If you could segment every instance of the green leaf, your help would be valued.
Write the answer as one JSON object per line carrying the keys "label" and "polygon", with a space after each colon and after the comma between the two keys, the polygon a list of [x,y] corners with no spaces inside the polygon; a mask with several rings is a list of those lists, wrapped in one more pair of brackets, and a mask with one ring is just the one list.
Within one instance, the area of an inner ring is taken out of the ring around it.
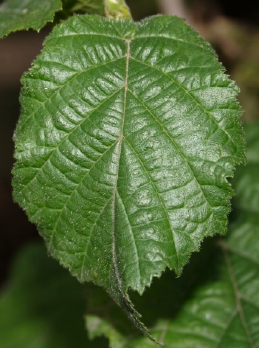
{"label": "green leaf", "polygon": [[255,213],[255,215],[259,213],[259,177],[258,173],[259,157],[259,123],[254,123],[256,124],[247,125],[245,129],[246,133],[247,153],[247,157],[248,163],[247,167],[240,167],[233,181],[233,185],[235,185],[236,196],[234,200],[234,204],[237,214],[240,214],[240,210],[244,212]]}
{"label": "green leaf", "polygon": [[44,245],[33,244],[28,246],[20,253],[16,259],[8,285],[1,294],[0,299],[0,327],[1,347],[8,348],[69,348],[74,347],[81,348],[93,347],[98,348],[102,348],[106,347],[106,341],[99,339],[92,342],[88,340],[84,325],[83,317],[85,310],[85,298],[86,288],[73,279],[68,272],[60,267],[57,262],[47,256]]}
{"label": "green leaf", "polygon": [[244,160],[244,141],[239,119],[241,112],[236,100],[237,88],[222,72],[222,66],[217,62],[214,51],[196,32],[177,17],[163,16],[152,17],[137,23],[127,20],[116,21],[94,16],[75,17],[56,27],[45,43],[45,47],[30,70],[22,79],[23,87],[21,96],[22,112],[15,134],[16,150],[16,163],[13,172],[14,199],[26,210],[30,220],[37,224],[51,254],[70,270],[81,281],[91,281],[105,288],[138,326],[137,316],[127,294],[129,288],[142,294],[154,276],[159,277],[166,267],[174,269],[179,276],[192,251],[198,251],[204,237],[225,233],[231,198],[233,192],[226,178],[233,175],[235,164]]}
{"label": "green leaf", "polygon": [[55,21],[60,21],[68,18],[76,14],[97,14],[103,16],[105,15],[104,10],[104,4],[103,0],[63,0],[62,3],[62,11],[59,11],[56,15]]}
{"label": "green leaf", "polygon": [[42,1],[36,0],[7,0],[2,4],[0,6],[0,38],[14,31],[30,29],[31,28],[38,31],[49,21],[53,21],[54,15],[56,11],[60,10],[62,5],[60,0],[46,0]]}
{"label": "green leaf", "polygon": [[[236,213],[238,217],[231,225],[228,239],[218,242],[218,238],[213,241],[204,243],[201,252],[193,256],[190,262],[185,268],[182,277],[175,280],[170,272],[165,273],[160,280],[156,280],[150,289],[141,297],[132,297],[136,306],[140,311],[156,339],[163,342],[165,348],[191,348],[195,347],[204,348],[226,348],[233,347],[238,348],[259,347],[259,223],[258,212],[253,212],[255,200],[259,200],[258,182],[259,152],[259,124],[247,127],[248,164],[246,168],[238,168],[234,186],[239,193],[234,202],[239,207]],[[89,298],[89,313],[87,317],[87,327],[92,338],[105,335],[110,339],[110,348],[146,348],[155,346],[129,327],[123,315],[111,304],[111,300],[101,290],[93,289]],[[240,207],[246,198],[246,192],[254,192],[251,201],[251,212]],[[257,164],[257,174],[253,169]],[[243,177],[246,184],[242,183]]]}
{"label": "green leaf", "polygon": [[[222,250],[206,248],[207,254],[211,253],[214,257],[206,258],[195,255],[201,261],[193,267],[192,262],[186,266],[181,279],[174,279],[171,273],[166,273],[159,281],[155,281],[151,288],[147,290],[145,294],[137,299],[133,297],[136,307],[143,315],[143,320],[149,325],[151,335],[158,341],[162,343],[164,348],[191,348],[195,347],[204,348],[227,348],[231,347],[242,348],[259,347],[259,328],[258,324],[259,318],[259,257],[259,232],[258,225],[252,224],[248,220],[232,228],[231,238],[226,243],[222,242]],[[104,334],[110,339],[110,348],[141,348],[154,347],[153,343],[144,337],[137,334],[135,330],[131,329],[122,314],[112,306],[111,301],[107,296],[106,301],[102,300],[105,296],[96,290],[92,293],[94,306],[101,300],[100,310],[93,308],[87,316],[87,326],[90,337],[94,338]]]}

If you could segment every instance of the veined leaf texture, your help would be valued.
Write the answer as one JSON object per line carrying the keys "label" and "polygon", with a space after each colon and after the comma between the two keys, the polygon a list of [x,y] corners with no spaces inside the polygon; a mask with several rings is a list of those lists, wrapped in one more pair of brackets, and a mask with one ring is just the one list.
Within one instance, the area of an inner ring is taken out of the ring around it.
{"label": "veined leaf texture", "polygon": [[241,110],[236,100],[238,89],[222,70],[213,50],[196,32],[177,17],[159,16],[148,18],[138,23],[128,20],[117,21],[95,16],[77,16],[56,27],[45,42],[45,47],[29,71],[22,78],[23,88],[21,96],[22,112],[15,134],[16,150],[15,154],[16,162],[13,172],[14,198],[26,211],[31,221],[36,224],[51,254],[82,282],[91,281],[105,288],[138,326],[138,316],[131,304],[127,294],[128,288],[143,293],[145,287],[150,285],[153,277],[159,277],[167,267],[180,274],[191,253],[198,250],[204,237],[225,233],[233,192],[226,178],[232,177],[236,164],[245,160],[243,135],[239,119]]}
{"label": "veined leaf texture", "polygon": [[[194,347],[205,348],[259,348],[259,342],[259,237],[259,220],[258,216],[259,198],[258,184],[259,146],[259,123],[250,125],[245,128],[248,152],[248,166],[238,168],[233,184],[234,189],[237,193],[234,202],[234,208],[227,238],[221,238],[207,239],[199,253],[193,254],[189,264],[185,267],[182,276],[175,280],[171,272],[166,272],[160,279],[155,281],[142,297],[134,295],[133,300],[148,326],[153,336],[167,348],[190,348]],[[110,341],[110,348],[139,348],[154,347],[153,343],[132,330],[116,307],[111,305],[111,301],[101,290],[94,288],[89,297],[89,313],[87,317],[87,328],[91,337],[106,335]],[[96,309],[98,303],[102,304],[102,311]]]}

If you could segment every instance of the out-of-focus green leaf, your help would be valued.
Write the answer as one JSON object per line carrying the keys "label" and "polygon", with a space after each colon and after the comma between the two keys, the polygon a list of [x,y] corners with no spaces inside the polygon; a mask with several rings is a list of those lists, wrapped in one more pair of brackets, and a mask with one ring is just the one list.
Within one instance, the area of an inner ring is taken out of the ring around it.
{"label": "out-of-focus green leaf", "polygon": [[[248,151],[248,164],[245,168],[239,167],[234,186],[238,193],[235,199],[236,213],[237,218],[230,226],[229,236],[223,240],[215,239],[213,243],[208,241],[203,244],[201,253],[194,255],[184,270],[183,275],[178,279],[174,279],[171,273],[164,274],[160,280],[156,280],[142,297],[133,298],[138,310],[144,314],[144,320],[148,325],[153,336],[159,341],[163,342],[165,348],[191,348],[195,347],[204,348],[259,348],[259,223],[258,208],[259,196],[258,183],[259,161],[259,124],[246,127]],[[124,318],[111,303],[108,297],[104,298],[104,294],[95,290],[91,295],[92,309],[87,317],[87,325],[89,332],[92,337],[104,334],[110,339],[110,348],[140,348],[155,347],[148,340],[138,335],[135,331],[130,329]],[[97,305],[98,301],[102,302],[99,311]]]}
{"label": "out-of-focus green leaf", "polygon": [[62,3],[62,11],[60,11],[56,13],[55,22],[60,22],[58,21],[64,20],[76,14],[96,14],[104,16],[105,15],[104,8],[104,4],[103,0],[63,0]]}
{"label": "out-of-focus green leaf", "polygon": [[56,11],[60,10],[62,5],[60,0],[5,0],[0,6],[0,38],[12,32],[19,30],[23,30],[32,28],[38,31],[48,22],[53,20]]}
{"label": "out-of-focus green leaf", "polygon": [[86,289],[55,261],[47,256],[44,245],[30,245],[23,250],[16,260],[10,278],[9,283],[0,295],[0,346],[4,348],[69,348],[73,347],[80,348],[104,348],[107,346],[105,340],[100,340],[88,341],[86,329],[85,331],[83,317],[85,312],[86,296]]}
{"label": "out-of-focus green leaf", "polygon": [[251,213],[259,214],[259,123],[255,123],[253,124],[247,125],[245,129],[246,133],[247,151],[247,158],[248,162],[247,166],[238,168],[236,175],[233,181],[233,185],[235,186],[236,195],[233,202],[235,208],[234,214],[240,214],[240,211]]}
{"label": "out-of-focus green leaf", "polygon": [[232,177],[236,164],[244,160],[244,140],[239,118],[241,111],[236,99],[238,88],[223,72],[212,48],[180,18],[168,16],[150,17],[138,23],[127,20],[116,21],[96,16],[77,16],[56,27],[45,43],[45,47],[28,73],[23,76],[22,112],[15,136],[16,146],[14,176],[14,198],[26,211],[31,221],[36,223],[52,255],[82,281],[91,281],[105,288],[144,332],[127,294],[128,288],[142,293],[155,276],[159,276],[167,267],[179,274],[193,251],[198,251],[204,237],[225,233],[233,192],[226,178]]}

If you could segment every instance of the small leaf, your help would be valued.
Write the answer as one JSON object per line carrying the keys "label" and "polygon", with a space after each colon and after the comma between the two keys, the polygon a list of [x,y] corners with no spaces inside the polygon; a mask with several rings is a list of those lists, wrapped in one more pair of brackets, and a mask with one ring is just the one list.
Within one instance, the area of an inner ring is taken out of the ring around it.
{"label": "small leaf", "polygon": [[177,17],[163,16],[152,17],[137,23],[127,20],[116,21],[94,16],[75,17],[56,27],[45,43],[45,47],[32,68],[22,79],[23,87],[21,98],[22,114],[15,135],[17,161],[13,172],[14,199],[26,210],[30,220],[37,224],[51,254],[70,270],[80,281],[91,281],[105,288],[128,313],[132,320],[146,332],[140,323],[127,294],[128,288],[142,293],[154,276],[159,277],[166,268],[175,269],[179,276],[192,251],[197,251],[204,237],[225,233],[231,198],[233,192],[225,177],[232,177],[235,164],[244,161],[244,141],[239,119],[241,112],[236,100],[237,88],[223,73],[212,48],[201,39],[196,32]]}
{"label": "small leaf", "polygon": [[72,278],[68,272],[60,267],[57,262],[47,256],[44,245],[32,244],[27,246],[21,251],[15,261],[8,285],[1,293],[0,300],[0,327],[1,347],[8,348],[47,348],[51,347],[60,348],[65,348],[78,347],[76,348],[98,347],[102,348],[106,347],[104,340],[96,340],[92,342],[88,339],[84,326],[83,316],[85,311],[85,287]]}
{"label": "small leaf", "polygon": [[31,28],[38,31],[48,22],[53,20],[56,11],[60,10],[62,5],[60,0],[46,0],[42,1],[36,0],[5,0],[3,4],[0,5],[0,38],[14,31],[30,29]]}
{"label": "small leaf", "polygon": [[[141,297],[132,297],[137,307],[143,314],[143,320],[149,324],[151,334],[159,341],[164,343],[164,348],[191,348],[195,347],[204,348],[259,348],[259,221],[258,212],[253,212],[253,201],[259,200],[258,181],[258,175],[253,168],[255,163],[259,169],[259,158],[258,154],[259,144],[259,124],[247,127],[248,164],[246,168],[238,168],[234,186],[239,193],[234,201],[239,208],[236,214],[238,218],[230,225],[230,233],[227,239],[221,241],[219,247],[216,239],[212,242],[207,241],[203,245],[201,253],[192,256],[190,263],[185,267],[182,277],[174,280],[170,272],[165,273],[160,280],[156,280],[150,289]],[[111,304],[111,300],[101,290],[94,289],[90,292],[89,303],[89,312],[87,316],[87,327],[91,338],[106,335],[110,341],[110,348],[145,348],[154,346],[150,342],[128,326],[123,315]],[[247,191],[253,192],[251,212],[241,206]],[[241,182],[244,176],[246,185]],[[97,303],[102,304],[98,310]]]}

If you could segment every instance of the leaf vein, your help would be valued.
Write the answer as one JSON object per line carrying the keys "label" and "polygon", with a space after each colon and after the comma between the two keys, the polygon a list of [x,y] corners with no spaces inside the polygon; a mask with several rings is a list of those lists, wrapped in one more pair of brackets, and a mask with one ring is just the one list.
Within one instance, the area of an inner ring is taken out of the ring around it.
{"label": "leaf vein", "polygon": [[[126,217],[128,222],[128,226],[130,227],[131,236],[134,243],[134,250],[137,258],[136,262],[138,263],[138,269],[137,267],[138,273],[138,281],[140,281],[141,277],[140,267],[139,260],[140,260],[139,256],[139,252],[137,247],[136,240],[133,230],[128,217],[125,206],[121,197],[118,191],[117,190],[117,195],[120,200],[122,206]],[[133,244],[132,242],[131,244]],[[137,278],[136,276],[135,278]]]}
{"label": "leaf vein", "polygon": [[237,146],[233,141],[227,131],[221,127],[219,125],[209,111],[200,104],[196,99],[190,92],[190,91],[180,84],[170,75],[157,67],[141,61],[133,57],[130,58],[132,59],[139,63],[147,66],[152,69],[159,71],[162,74],[166,76],[171,80],[172,80],[174,84],[175,84],[181,89],[185,92],[185,94],[192,98],[192,99],[198,106],[214,123],[223,133],[225,133],[229,141],[233,144],[236,149],[237,147]]}
{"label": "leaf vein", "polygon": [[[37,114],[41,106],[45,104],[46,103],[64,88],[68,84],[75,78],[91,70],[97,69],[101,67],[101,66],[105,66],[109,64],[122,59],[126,57],[123,56],[107,62],[97,65],[91,67],[82,71],[80,71],[72,76],[49,96],[48,96],[46,100],[42,101],[35,99],[42,105],[36,109],[24,122],[24,125],[33,117]],[[27,98],[26,94],[24,95],[23,96],[23,91],[22,94],[23,98],[25,95]],[[25,79],[27,79],[27,76],[25,76]],[[36,98],[31,98],[34,99]]]}
{"label": "leaf vein", "polygon": [[[32,177],[28,183],[26,183],[26,186],[28,186],[35,178],[38,175],[39,171],[43,169],[45,165],[49,162],[52,156],[66,140],[78,127],[81,127],[81,124],[85,122],[86,120],[90,118],[93,113],[103,104],[121,90],[121,87],[120,89],[114,92],[114,93],[104,100],[94,109],[86,116],[88,117],[83,118],[81,122],[70,132],[64,137],[56,147],[52,147],[53,151],[50,154],[48,159],[43,163],[41,167],[37,168],[39,169],[37,173]],[[109,147],[108,145],[107,150],[112,147],[115,143],[114,141]],[[89,170],[92,168],[91,166]],[[102,156],[104,154],[103,152]]]}
{"label": "leaf vein", "polygon": [[201,193],[202,193],[210,209],[211,213],[213,213],[212,207],[211,206],[205,195],[201,185],[198,180],[194,174],[193,170],[190,164],[187,159],[187,157],[182,151],[171,135],[166,128],[157,118],[146,105],[138,96],[135,96],[133,92],[129,90],[129,91],[133,96],[136,99],[144,106],[147,111],[155,120],[160,126],[171,142],[177,150],[186,163],[189,168],[192,175],[194,179],[197,183]]}
{"label": "leaf vein", "polygon": [[116,141],[116,142],[106,149],[106,150],[98,159],[89,169],[86,174],[82,177],[80,181],[71,192],[70,195],[64,205],[57,219],[51,235],[50,238],[49,244],[51,245],[53,242],[53,238],[56,231],[56,228],[59,221],[65,208],[66,208],[69,201],[74,193],[75,192],[78,190],[80,185],[90,173],[91,169],[95,168],[94,167],[102,158],[112,147],[112,146],[116,144],[117,140]]}
{"label": "leaf vein", "polygon": [[138,160],[145,172],[147,177],[148,177],[151,184],[162,206],[166,216],[167,216],[167,220],[169,223],[171,234],[173,241],[175,252],[177,259],[177,268],[178,266],[179,258],[178,253],[178,249],[177,251],[174,235],[174,229],[172,225],[171,226],[171,221],[169,217],[168,212],[166,208],[163,200],[158,191],[156,186],[146,168],[143,162],[140,158],[138,154],[133,147],[125,137],[125,140],[136,156]]}
{"label": "leaf vein", "polygon": [[100,212],[95,220],[95,221],[89,233],[88,238],[86,245],[85,251],[83,252],[84,256],[82,263],[80,275],[80,278],[82,282],[84,281],[84,277],[83,275],[85,264],[86,259],[88,256],[88,249],[91,244],[91,240],[92,234],[94,230],[95,226],[96,228],[97,223],[103,212],[112,199],[112,195],[106,202],[102,208]]}

